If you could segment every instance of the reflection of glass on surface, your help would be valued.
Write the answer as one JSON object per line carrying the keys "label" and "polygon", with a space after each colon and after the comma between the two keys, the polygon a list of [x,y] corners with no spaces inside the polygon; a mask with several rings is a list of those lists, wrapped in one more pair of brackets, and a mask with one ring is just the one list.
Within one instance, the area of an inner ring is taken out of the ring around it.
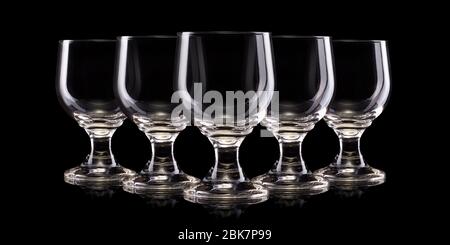
{"label": "reflection of glass on surface", "polygon": [[182,195],[162,194],[155,194],[147,195],[143,194],[145,195],[139,195],[140,197],[144,199],[145,203],[151,207],[152,208],[174,208],[179,202],[183,200],[183,196]]}
{"label": "reflection of glass on surface", "polygon": [[362,188],[347,186],[342,186],[336,188],[336,187],[331,189],[331,192],[336,196],[343,199],[351,198],[355,198],[358,199],[362,197],[365,192],[366,192],[368,187]]}
{"label": "reflection of glass on surface", "polygon": [[285,208],[289,207],[290,208],[294,208],[292,207],[298,208],[302,208],[305,204],[306,203],[309,196],[301,195],[280,195],[278,196],[271,196],[269,201],[273,202],[273,203],[276,207]]}
{"label": "reflection of glass on surface", "polygon": [[119,191],[121,191],[121,187],[119,186],[112,187],[112,186],[99,185],[95,186],[96,185],[92,185],[88,186],[81,186],[81,188],[86,195],[93,198],[98,199],[106,199],[106,200],[110,199]]}
{"label": "reflection of glass on surface", "polygon": [[223,220],[223,219],[238,220],[248,207],[250,205],[242,205],[236,204],[238,205],[226,204],[219,204],[217,205],[203,205],[205,209],[207,209],[208,213],[215,218]]}

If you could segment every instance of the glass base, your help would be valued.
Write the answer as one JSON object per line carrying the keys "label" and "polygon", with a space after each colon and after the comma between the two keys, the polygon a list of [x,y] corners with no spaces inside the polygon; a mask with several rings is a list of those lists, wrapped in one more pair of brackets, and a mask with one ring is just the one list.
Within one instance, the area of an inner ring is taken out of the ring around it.
{"label": "glass base", "polygon": [[381,184],[385,182],[385,174],[383,171],[373,168],[369,166],[361,167],[347,167],[341,166],[332,165],[318,170],[314,173],[323,177],[329,181],[332,186],[340,188],[359,187],[365,187],[377,185]]}
{"label": "glass base", "polygon": [[283,208],[292,207],[300,208],[304,206],[307,201],[309,197],[308,195],[274,195],[270,194],[270,200],[273,205],[277,207]]}
{"label": "glass base", "polygon": [[256,183],[261,184],[269,189],[270,194],[278,196],[283,195],[291,196],[294,195],[313,195],[322,193],[327,191],[329,186],[328,182],[323,178],[310,173],[304,174],[299,173],[295,174],[277,173],[272,171],[266,174],[258,176],[252,179]]}
{"label": "glass base", "polygon": [[64,181],[70,184],[83,186],[96,187],[100,189],[103,187],[116,186],[121,186],[123,180],[127,178],[136,174],[134,171],[127,169],[118,165],[114,167],[101,167],[83,166],[79,166],[65,171],[64,176]]}
{"label": "glass base", "polygon": [[145,173],[140,174],[127,179],[123,181],[123,189],[128,192],[136,194],[145,195],[159,195],[163,194],[166,195],[170,194],[171,195],[182,194],[183,190],[190,187],[190,186],[199,182],[200,181],[196,178],[180,172],[176,174]]}
{"label": "glass base", "polygon": [[253,204],[262,202],[268,199],[268,190],[262,186],[246,180],[247,181],[235,182],[227,182],[205,181],[191,188],[184,191],[184,198],[188,201],[196,203],[209,205],[210,204],[218,205],[237,204]]}

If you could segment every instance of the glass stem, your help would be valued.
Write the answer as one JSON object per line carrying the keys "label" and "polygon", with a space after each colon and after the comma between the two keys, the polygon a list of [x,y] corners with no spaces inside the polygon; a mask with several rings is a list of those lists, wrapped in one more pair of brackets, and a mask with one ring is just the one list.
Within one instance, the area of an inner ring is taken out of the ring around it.
{"label": "glass stem", "polygon": [[365,129],[355,129],[353,130],[345,130],[336,132],[339,138],[340,144],[340,150],[339,154],[336,158],[336,165],[344,167],[363,167],[366,165],[363,159],[360,149],[360,139]]}
{"label": "glass stem", "polygon": [[85,129],[90,138],[91,147],[91,151],[86,160],[82,165],[83,166],[95,168],[100,167],[105,168],[118,166],[116,162],[115,162],[113,154],[111,150],[111,142],[112,136],[116,129],[93,128],[95,129]]}
{"label": "glass stem", "polygon": [[279,159],[272,170],[272,172],[290,174],[306,174],[308,171],[305,165],[305,163],[302,157],[302,146],[303,140],[306,134],[307,133],[303,133],[294,141],[289,140],[285,140],[280,137],[278,138],[280,155]]}
{"label": "glass stem", "polygon": [[214,166],[210,171],[210,173],[206,180],[209,180],[221,182],[241,182],[246,180],[240,165],[239,160],[239,148],[243,138],[232,145],[221,144],[212,140],[211,140],[213,144],[215,153],[215,162]]}
{"label": "glass stem", "polygon": [[175,133],[170,135],[170,137],[165,137],[163,138],[156,135],[147,134],[151,144],[152,154],[151,160],[147,164],[143,172],[150,173],[172,174],[176,174],[180,173],[176,162],[174,156],[174,144],[175,140],[179,133]]}

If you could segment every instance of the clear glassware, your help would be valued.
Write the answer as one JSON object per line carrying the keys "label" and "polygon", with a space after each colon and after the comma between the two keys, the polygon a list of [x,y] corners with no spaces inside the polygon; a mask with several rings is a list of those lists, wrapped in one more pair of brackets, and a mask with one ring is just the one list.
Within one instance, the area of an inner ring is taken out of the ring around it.
{"label": "clear glassware", "polygon": [[385,173],[380,170],[370,167],[364,160],[360,150],[360,139],[362,134],[381,113],[388,99],[390,90],[390,74],[386,41],[380,40],[338,40],[333,42],[334,57],[336,72],[336,93],[325,116],[325,120],[338,136],[340,143],[340,151],[333,163],[327,167],[321,169],[316,172],[327,179],[332,185],[341,187],[358,186],[370,186],[383,183],[385,179]]}
{"label": "clear glassware", "polygon": [[115,160],[111,148],[111,139],[116,129],[122,125],[125,116],[120,110],[113,93],[116,41],[112,40],[61,40],[59,46],[58,73],[56,81],[56,90],[60,103],[67,113],[77,121],[80,127],[85,129],[90,138],[91,144],[91,150],[86,159],[80,166],[67,170],[64,174],[65,181],[72,184],[81,185],[120,185],[123,179],[134,174],[131,170],[121,167]]}
{"label": "clear glassware", "polygon": [[124,190],[132,193],[158,195],[168,194],[169,195],[182,194],[183,189],[199,180],[182,172],[179,168],[174,157],[174,142],[181,131],[185,129],[188,121],[184,115],[171,116],[177,104],[171,102],[172,96],[176,89],[174,79],[176,64],[175,56],[177,41],[177,36],[124,36],[119,38],[119,52],[117,66],[117,81],[114,88],[121,107],[124,112],[150,140],[152,151],[152,156],[142,171],[137,175],[125,180],[123,184]]}
{"label": "clear glassware", "polygon": [[280,158],[269,172],[253,179],[256,183],[260,183],[269,189],[270,193],[274,195],[308,195],[321,193],[328,190],[328,182],[323,178],[312,174],[308,169],[302,157],[301,146],[306,135],[325,114],[334,92],[334,78],[331,45],[329,37],[306,36],[272,36],[275,71],[275,91],[278,91],[278,99],[273,101],[262,124],[275,136],[279,143]]}
{"label": "clear glassware", "polygon": [[239,164],[239,147],[244,139],[264,117],[273,94],[274,80],[270,34],[263,32],[185,32],[179,33],[178,64],[178,84],[183,102],[187,108],[193,110],[195,124],[213,145],[215,152],[215,164],[201,183],[185,191],[185,199],[202,204],[233,203],[249,204],[263,201],[267,199],[268,192],[263,186],[255,184],[246,178]]}

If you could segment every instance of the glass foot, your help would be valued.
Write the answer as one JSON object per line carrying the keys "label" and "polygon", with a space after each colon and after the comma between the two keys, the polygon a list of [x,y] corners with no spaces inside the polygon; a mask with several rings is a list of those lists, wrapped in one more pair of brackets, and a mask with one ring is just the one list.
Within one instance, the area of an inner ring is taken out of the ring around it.
{"label": "glass foot", "polygon": [[203,204],[225,205],[230,204],[253,204],[265,201],[268,197],[268,190],[262,186],[246,180],[247,181],[235,182],[225,182],[205,181],[191,188],[184,191],[184,198],[189,201],[196,203]]}
{"label": "glass foot", "polygon": [[385,174],[383,171],[373,168],[369,166],[361,167],[347,167],[332,165],[318,170],[314,173],[323,177],[329,181],[332,186],[340,188],[357,187],[364,187],[377,185],[381,184],[385,182]]}
{"label": "glass foot", "polygon": [[145,195],[172,194],[176,195],[177,193],[181,195],[184,189],[189,188],[190,186],[199,182],[200,181],[196,178],[180,172],[181,173],[175,174],[146,173],[145,172],[127,179],[123,181],[123,189],[128,192],[136,194]]}
{"label": "glass foot", "polygon": [[256,177],[252,179],[255,183],[261,184],[269,189],[270,194],[278,196],[281,195],[310,195],[319,194],[327,191],[329,186],[328,182],[323,178],[310,173],[304,174],[299,173],[297,174],[289,174],[283,173],[269,172],[269,173],[262,175]]}
{"label": "glass foot", "polygon": [[135,175],[135,172],[118,165],[114,167],[104,167],[80,166],[67,170],[64,174],[64,178],[65,182],[70,184],[84,186],[97,187],[99,188],[109,186],[121,186],[124,179],[129,177]]}

